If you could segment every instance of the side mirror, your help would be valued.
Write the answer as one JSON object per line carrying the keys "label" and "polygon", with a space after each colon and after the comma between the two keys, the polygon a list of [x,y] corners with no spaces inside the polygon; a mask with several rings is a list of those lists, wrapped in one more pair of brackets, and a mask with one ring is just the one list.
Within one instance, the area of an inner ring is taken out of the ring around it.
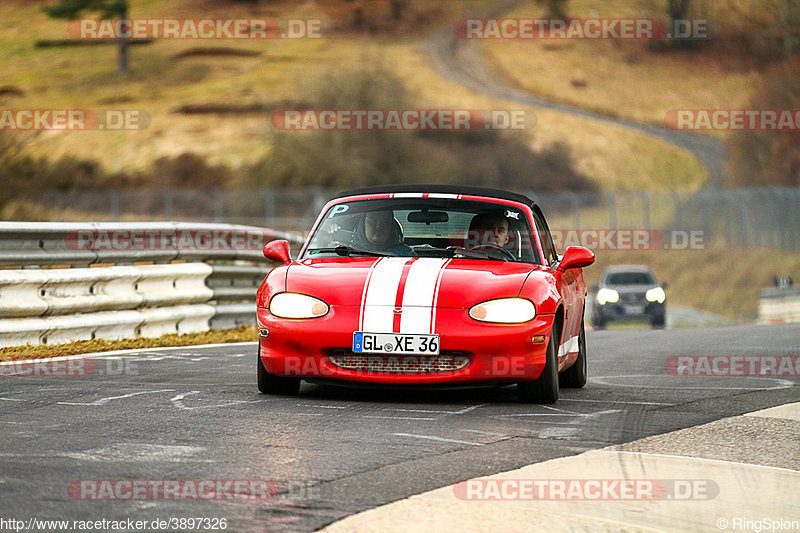
{"label": "side mirror", "polygon": [[595,259],[594,253],[587,248],[580,246],[569,246],[563,255],[558,269],[562,271],[573,268],[581,268],[586,267],[594,263]]}
{"label": "side mirror", "polygon": [[264,248],[263,251],[264,256],[269,260],[285,264],[291,262],[290,248],[288,240],[274,240],[267,243]]}

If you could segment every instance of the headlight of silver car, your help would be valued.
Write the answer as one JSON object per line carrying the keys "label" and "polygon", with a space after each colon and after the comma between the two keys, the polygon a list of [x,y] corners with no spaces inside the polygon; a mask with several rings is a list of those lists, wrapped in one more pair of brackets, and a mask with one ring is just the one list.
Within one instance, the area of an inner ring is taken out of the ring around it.
{"label": "headlight of silver car", "polygon": [[599,305],[604,305],[607,303],[615,303],[619,301],[619,294],[616,290],[605,288],[601,288],[598,292],[596,298]]}
{"label": "headlight of silver car", "polygon": [[329,310],[328,304],[321,300],[304,294],[287,292],[283,292],[273,296],[270,302],[269,309],[272,314],[281,318],[315,318],[323,316],[327,314]]}
{"label": "headlight of silver car", "polygon": [[645,296],[648,301],[653,302],[664,303],[665,299],[665,294],[664,290],[660,287],[657,287],[650,289],[646,292]]}

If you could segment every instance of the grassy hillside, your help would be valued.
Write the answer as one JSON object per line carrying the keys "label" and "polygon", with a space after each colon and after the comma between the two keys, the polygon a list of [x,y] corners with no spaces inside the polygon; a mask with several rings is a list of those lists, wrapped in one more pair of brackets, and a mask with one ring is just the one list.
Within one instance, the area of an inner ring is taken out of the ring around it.
{"label": "grassy hillside", "polygon": [[[110,171],[147,168],[153,160],[190,151],[203,155],[212,163],[239,168],[269,153],[273,132],[266,109],[302,104],[296,101],[300,88],[348,62],[379,61],[401,75],[421,108],[434,106],[483,109],[505,109],[512,106],[480,96],[439,77],[420,45],[433,29],[444,26],[476,8],[482,2],[450,1],[436,3],[436,13],[419,24],[405,23],[403,32],[365,34],[342,30],[335,10],[323,10],[305,2],[269,2],[263,7],[219,0],[136,0],[131,3],[131,17],[225,17],[322,18],[328,21],[328,37],[320,39],[257,41],[208,41],[162,40],[149,45],[131,47],[132,74],[124,78],[115,73],[115,50],[114,46],[35,48],[37,39],[65,39],[66,22],[49,18],[41,11],[41,2],[3,2],[0,6],[0,65],[5,84],[23,95],[0,94],[0,105],[7,108],[124,108],[145,110],[153,120],[145,131],[41,132],[31,142],[28,152],[54,159],[66,155],[99,160]],[[653,190],[666,186],[689,190],[698,188],[706,178],[706,171],[690,154],[654,139],[611,126],[594,123],[550,111],[534,110],[539,119],[533,131],[521,133],[537,151],[561,141],[570,149],[576,168],[594,179],[601,187],[619,190],[639,188]],[[254,109],[246,113],[183,114],[181,108],[187,105]],[[259,53],[250,57],[204,54],[203,48],[226,47]],[[412,1],[407,16],[412,22],[428,3]]]}
{"label": "grassy hillside", "polygon": [[[677,52],[654,48],[644,41],[580,40],[489,40],[482,43],[485,53],[500,75],[512,83],[541,96],[605,114],[641,122],[663,125],[665,113],[673,109],[735,109],[747,106],[760,73],[751,59],[730,54],[715,42],[697,51]],[[571,0],[568,5],[569,15],[576,17],[622,18],[629,17],[666,19],[666,2],[615,0]],[[533,18],[546,17],[546,10],[540,3],[529,2],[512,13],[508,17]],[[716,13],[704,15],[714,21]]]}

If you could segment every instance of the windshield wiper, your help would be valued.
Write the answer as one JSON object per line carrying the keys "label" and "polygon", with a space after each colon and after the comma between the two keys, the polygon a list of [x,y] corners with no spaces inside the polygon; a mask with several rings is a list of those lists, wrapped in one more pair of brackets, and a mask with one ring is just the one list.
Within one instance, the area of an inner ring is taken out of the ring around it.
{"label": "windshield wiper", "polygon": [[310,249],[306,252],[325,253],[335,253],[340,256],[346,257],[354,254],[361,255],[381,257],[396,257],[396,254],[389,252],[383,252],[366,250],[355,248],[345,245],[338,245],[340,246],[325,248],[316,248]]}
{"label": "windshield wiper", "polygon": [[501,260],[489,256],[487,252],[467,250],[466,248],[452,246],[447,248],[431,247],[421,248],[415,249],[418,253],[432,252],[442,252],[449,255],[451,257],[457,257],[455,256],[477,259]]}

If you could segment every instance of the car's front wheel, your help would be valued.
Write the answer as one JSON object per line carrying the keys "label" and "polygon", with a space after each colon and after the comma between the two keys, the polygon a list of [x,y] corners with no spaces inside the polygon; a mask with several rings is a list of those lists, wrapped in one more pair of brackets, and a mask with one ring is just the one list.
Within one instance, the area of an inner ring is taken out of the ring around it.
{"label": "car's front wheel", "polygon": [[567,388],[583,388],[587,382],[587,359],[584,324],[582,320],[578,341],[579,347],[578,356],[573,365],[559,375],[560,381],[560,386]]}
{"label": "car's front wheel", "polygon": [[664,329],[665,327],[665,315],[655,317],[651,318],[651,327],[654,329]]}
{"label": "car's front wheel", "polygon": [[297,395],[299,392],[301,379],[297,378],[289,378],[276,376],[267,372],[264,366],[259,352],[257,359],[257,379],[259,391],[263,394],[288,395]]}
{"label": "car's front wheel", "polygon": [[554,325],[547,348],[546,357],[546,364],[540,376],[534,381],[519,382],[517,385],[518,399],[520,403],[536,403],[551,404],[557,402],[559,395],[559,383],[557,353],[557,349],[560,338],[560,333],[556,325]]}

